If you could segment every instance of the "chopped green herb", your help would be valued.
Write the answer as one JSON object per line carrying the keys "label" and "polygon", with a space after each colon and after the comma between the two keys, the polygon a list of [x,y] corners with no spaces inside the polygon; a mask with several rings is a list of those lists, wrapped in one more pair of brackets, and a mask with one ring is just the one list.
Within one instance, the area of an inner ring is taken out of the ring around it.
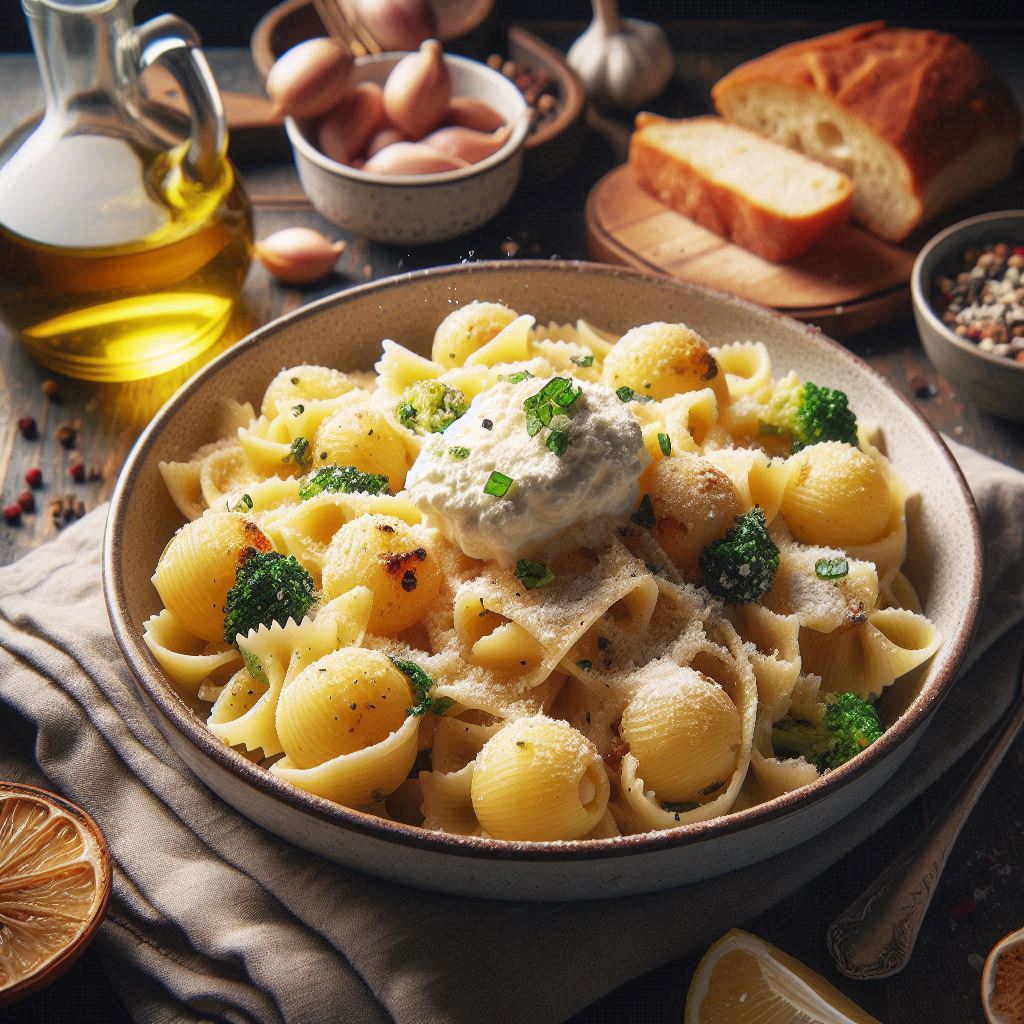
{"label": "chopped green herb", "polygon": [[305,410],[304,404],[297,404],[292,407],[292,415],[297,418],[303,414]]}
{"label": "chopped green herb", "polygon": [[626,384],[616,389],[616,394],[620,401],[626,403],[633,401],[647,403],[655,400],[652,396],[644,395],[637,392],[631,387]]}
{"label": "chopped green herb", "polygon": [[515,573],[516,578],[520,580],[528,590],[537,589],[548,585],[555,580],[555,576],[546,564],[525,559],[521,559],[516,562]]}
{"label": "chopped green herb", "polygon": [[300,381],[300,377],[292,377],[291,376],[290,381],[292,385],[298,385]]}
{"label": "chopped green herb", "polygon": [[[420,716],[435,709],[435,702],[431,696],[431,691],[435,685],[433,680],[417,663],[390,656],[391,663],[408,678],[412,686],[414,698],[414,703],[412,707],[406,709],[406,716]],[[452,705],[450,701],[437,713],[442,714]],[[439,698],[438,702],[448,700],[448,698]]]}
{"label": "chopped green herb", "polygon": [[670,436],[665,433],[659,432],[657,436],[661,452],[666,457],[670,456],[672,448]]}
{"label": "chopped green herb", "polygon": [[536,436],[544,426],[543,422],[535,412],[529,412],[527,415],[527,432],[530,437]]}
{"label": "chopped green herb", "polygon": [[232,511],[239,512],[247,512],[252,510],[254,506],[254,501],[248,493],[242,495],[236,504],[232,507]]}
{"label": "chopped green herb", "polygon": [[817,560],[815,564],[815,573],[817,577],[823,580],[835,580],[843,578],[848,575],[849,569],[848,561],[843,557],[831,559],[825,558]]}
{"label": "chopped green herb", "polygon": [[500,498],[505,496],[513,483],[513,479],[504,474],[494,470],[490,475],[484,489],[484,493]]}
{"label": "chopped green herb", "polygon": [[644,494],[637,509],[630,517],[631,522],[647,529],[652,529],[656,524],[656,519],[650,494]]}
{"label": "chopped green herb", "polygon": [[311,463],[311,455],[309,451],[310,443],[305,437],[299,436],[294,439],[291,443],[288,454],[283,457],[282,461],[286,463],[292,463],[301,468],[306,467]]}
{"label": "chopped green herb", "polygon": [[686,801],[682,802],[666,802],[662,804],[663,808],[668,812],[677,814],[691,811],[701,807],[700,803],[696,801]]}
{"label": "chopped green herb", "polygon": [[299,488],[300,499],[307,500],[322,492],[343,493],[351,493],[360,492],[375,495],[390,494],[388,477],[382,474],[366,473],[352,466],[343,466],[331,465],[319,469],[304,481]]}
{"label": "chopped green herb", "polygon": [[571,357],[570,361],[577,366],[584,368],[588,368],[592,366],[594,362],[594,355],[585,355],[583,356],[579,356]]}
{"label": "chopped green herb", "polygon": [[570,443],[570,439],[567,432],[558,430],[553,430],[546,441],[546,447],[552,452],[560,457],[564,455]]}
{"label": "chopped green herb", "polygon": [[469,456],[471,450],[467,447],[459,446],[453,446],[448,449],[449,454],[453,459],[464,460]]}
{"label": "chopped green herb", "polygon": [[512,384],[520,383],[528,379],[534,378],[534,375],[528,370],[521,370],[504,377],[500,377],[498,378]]}
{"label": "chopped green herb", "polygon": [[587,659],[582,659],[576,662],[576,664],[582,671],[587,672],[591,671],[593,664],[591,660]]}
{"label": "chopped green herb", "polygon": [[254,679],[265,684],[269,684],[269,679],[266,673],[261,660],[254,652],[243,648],[241,651],[245,668]]}
{"label": "chopped green herb", "polygon": [[455,703],[454,698],[443,696],[433,699],[431,711],[436,715],[440,716],[444,716],[447,712]]}

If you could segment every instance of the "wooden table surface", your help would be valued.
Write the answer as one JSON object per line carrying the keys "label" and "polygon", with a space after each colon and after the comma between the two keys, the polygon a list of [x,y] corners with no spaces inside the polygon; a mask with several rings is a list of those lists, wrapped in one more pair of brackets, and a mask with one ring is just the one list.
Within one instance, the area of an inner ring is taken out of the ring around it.
{"label": "wooden table surface", "polygon": [[[825,926],[924,827],[969,768],[973,754],[860,849],[748,927],[824,973],[847,994],[884,1021],[959,1024],[982,1020],[978,984],[983,958],[999,936],[1024,924],[1024,841],[1019,813],[1024,794],[1024,746],[1021,742],[1007,760],[979,806],[942,879],[910,967],[890,981],[854,984],[832,970],[822,943]],[[4,504],[24,489],[23,474],[33,464],[42,468],[46,484],[38,513],[16,529],[0,525],[0,564],[10,562],[52,537],[58,528],[47,511],[47,501],[69,495],[89,510],[106,500],[133,439],[159,407],[199,364],[150,381],[117,385],[92,385],[58,378],[60,400],[44,399],[40,385],[53,375],[34,363],[15,340],[0,329],[0,474]],[[255,265],[226,338],[206,354],[208,358],[259,325],[310,300],[360,282],[410,269],[469,260],[559,256],[586,258],[582,204],[591,184],[625,157],[629,120],[589,112],[583,153],[574,167],[556,182],[518,196],[496,220],[459,241],[407,251],[352,238],[331,279],[303,291],[276,285]],[[1001,461],[1024,469],[1024,426],[999,421],[967,404],[926,360],[911,322],[906,321],[848,341],[849,346],[905,394],[936,428]],[[673,116],[707,111],[709,85],[736,63],[778,44],[835,27],[824,22],[721,22],[706,20],[670,25],[677,58],[676,79],[654,109]],[[664,966],[622,987],[574,1018],[575,1024],[678,1021],[696,957]],[[0,1011],[0,1021],[127,1020],[93,955],[87,954],[63,980],[18,1007]],[[254,204],[258,238],[284,226],[312,225],[333,236],[343,235],[309,208],[287,156],[243,165],[242,172]],[[976,46],[1011,79],[1018,97],[1024,100],[1024,79],[1019,57],[1024,39],[1024,23],[975,20],[951,28]],[[0,55],[4,102],[0,107],[0,138],[40,107],[41,95],[32,56]],[[211,61],[222,88],[258,93],[260,84],[245,49],[211,51]],[[581,26],[550,23],[529,27],[563,47]],[[41,438],[32,442],[21,439],[16,422],[23,415],[36,416]],[[74,484],[67,469],[78,458],[102,478]],[[54,432],[66,423],[78,430],[78,445],[70,451],[57,442]]]}

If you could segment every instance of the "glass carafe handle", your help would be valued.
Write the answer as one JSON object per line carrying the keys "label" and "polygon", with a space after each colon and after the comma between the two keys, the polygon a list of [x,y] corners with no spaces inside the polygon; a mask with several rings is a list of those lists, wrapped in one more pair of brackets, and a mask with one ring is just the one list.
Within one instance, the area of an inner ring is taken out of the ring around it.
{"label": "glass carafe handle", "polygon": [[191,139],[185,162],[186,171],[201,183],[215,180],[226,151],[227,136],[223,107],[213,74],[201,49],[198,35],[190,24],[177,16],[166,14],[154,18],[136,27],[132,33],[140,73],[153,64],[162,63],[177,81],[191,112]]}

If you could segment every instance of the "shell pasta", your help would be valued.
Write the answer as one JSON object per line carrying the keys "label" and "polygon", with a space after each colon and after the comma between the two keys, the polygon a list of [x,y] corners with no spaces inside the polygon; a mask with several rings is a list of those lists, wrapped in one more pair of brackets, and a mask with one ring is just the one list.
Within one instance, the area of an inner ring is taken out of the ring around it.
{"label": "shell pasta", "polygon": [[159,469],[185,522],[168,541],[152,578],[163,609],[144,623],[145,641],[164,674],[218,738],[283,781],[346,806],[424,829],[517,842],[597,840],[705,821],[782,795],[842,766],[882,734],[877,699],[934,655],[941,641],[905,574],[908,489],[861,427],[840,389],[775,373],[768,347],[753,339],[714,348],[686,324],[649,323],[617,337],[587,322],[544,324],[497,301],[461,305],[438,324],[429,354],[385,338],[375,377],[306,364],[281,369],[256,405],[228,403],[221,436]]}

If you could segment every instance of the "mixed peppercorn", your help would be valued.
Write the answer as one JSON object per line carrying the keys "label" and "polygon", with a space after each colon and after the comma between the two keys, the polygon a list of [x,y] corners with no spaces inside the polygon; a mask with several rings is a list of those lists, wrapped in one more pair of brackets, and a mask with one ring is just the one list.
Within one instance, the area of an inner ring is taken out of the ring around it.
{"label": "mixed peppercorn", "polygon": [[503,57],[498,54],[491,54],[487,60],[488,66],[500,72],[514,84],[522,93],[530,109],[531,124],[530,133],[537,131],[542,124],[552,119],[558,110],[559,102],[556,93],[556,85],[546,73]]}
{"label": "mixed peppercorn", "polygon": [[943,320],[959,337],[976,343],[981,350],[1024,363],[1024,246],[1000,242],[967,249],[960,260],[948,273],[936,279],[935,305]]}

